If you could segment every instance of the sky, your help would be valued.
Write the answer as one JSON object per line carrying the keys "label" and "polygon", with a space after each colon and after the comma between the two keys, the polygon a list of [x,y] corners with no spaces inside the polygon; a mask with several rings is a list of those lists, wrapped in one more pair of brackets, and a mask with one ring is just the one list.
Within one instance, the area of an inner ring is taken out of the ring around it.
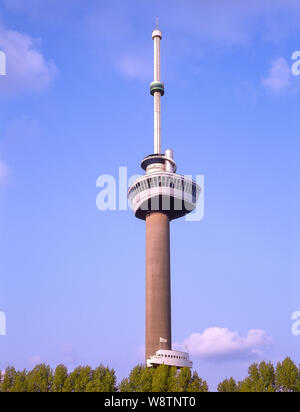
{"label": "sky", "polygon": [[128,375],[132,367],[144,361],[145,257],[145,223],[134,218],[131,209],[98,211],[95,201],[101,189],[95,185],[100,175],[112,175],[118,183],[119,167],[127,167],[128,177],[141,173],[140,162],[153,148],[153,99],[149,93],[149,84],[153,79],[153,45],[151,33],[158,15],[163,36],[161,47],[162,78],[167,92],[162,99],[162,146],[173,149],[179,173],[205,177],[205,211],[203,220],[190,222],[183,219],[171,223],[172,301],[172,330],[174,347],[188,349],[195,368],[213,391],[225,377],[244,378],[251,363],[263,360],[278,362],[288,356],[300,364],[299,337],[292,334],[292,313],[300,311],[299,206],[300,149],[299,134],[300,77],[293,74],[293,52],[300,50],[300,5],[298,0],[207,1],[195,0],[113,0],[109,2],[90,0],[0,0],[0,50],[6,54],[6,76],[0,76],[0,311],[6,315],[6,336],[0,336],[0,370],[11,364],[20,369],[29,368],[42,362],[55,366],[62,362],[72,369],[78,365],[108,365],[115,369],[119,380]]}

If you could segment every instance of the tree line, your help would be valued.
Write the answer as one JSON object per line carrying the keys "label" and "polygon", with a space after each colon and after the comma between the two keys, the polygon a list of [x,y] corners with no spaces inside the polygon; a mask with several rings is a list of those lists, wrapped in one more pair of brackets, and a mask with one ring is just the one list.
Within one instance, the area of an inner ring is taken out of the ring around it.
{"label": "tree line", "polygon": [[275,367],[271,362],[260,362],[259,364],[255,363],[250,366],[248,370],[248,376],[243,381],[237,382],[232,378],[225,380],[218,385],[218,392],[300,392],[300,368],[296,366],[294,362],[288,357],[282,362],[278,362]]}
{"label": "tree line", "polygon": [[[170,367],[166,365],[161,365],[156,368],[147,368],[143,365],[138,365],[132,369],[128,377],[124,379],[118,384],[114,369],[101,365],[94,369],[89,366],[79,366],[69,373],[65,365],[58,365],[55,370],[45,364],[39,364],[30,371],[18,371],[13,367],[8,367],[0,376],[0,392],[204,392],[210,392],[207,382],[199,377],[196,371],[192,372],[189,368],[183,368],[178,371],[175,367]],[[279,362],[275,367],[271,362],[254,363],[249,368],[247,377],[242,381],[237,382],[234,378],[226,379],[218,385],[218,392],[300,392],[300,370],[290,358],[286,358],[283,362]]]}

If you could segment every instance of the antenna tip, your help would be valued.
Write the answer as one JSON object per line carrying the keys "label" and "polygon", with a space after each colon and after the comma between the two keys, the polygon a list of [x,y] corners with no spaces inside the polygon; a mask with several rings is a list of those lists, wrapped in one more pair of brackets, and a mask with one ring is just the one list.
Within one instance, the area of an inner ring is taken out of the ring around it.
{"label": "antenna tip", "polygon": [[158,38],[162,39],[162,34],[158,26],[159,22],[159,20],[157,16],[156,19],[156,26],[154,30],[152,32],[152,39],[156,38],[154,37],[160,37]]}

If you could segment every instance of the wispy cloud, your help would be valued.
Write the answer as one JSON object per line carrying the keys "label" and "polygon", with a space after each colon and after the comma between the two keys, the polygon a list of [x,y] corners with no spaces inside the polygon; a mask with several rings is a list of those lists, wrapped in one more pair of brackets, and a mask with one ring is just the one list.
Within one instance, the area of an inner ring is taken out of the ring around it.
{"label": "wispy cloud", "polygon": [[292,78],[291,65],[289,65],[285,58],[280,57],[271,62],[271,67],[269,73],[266,77],[262,79],[262,82],[265,87],[272,92],[276,93],[280,93],[288,89],[291,83]]}
{"label": "wispy cloud", "polygon": [[[187,0],[183,2],[179,0],[154,0],[150,2],[141,2],[137,0],[114,0],[106,4],[102,2],[88,2],[84,0],[63,0],[2,0],[7,10],[17,13],[22,13],[36,20],[49,21],[49,15],[54,25],[62,15],[86,17],[86,16],[98,23],[98,31],[106,30],[106,36],[114,36],[118,33],[126,35],[129,20],[136,23],[136,27],[140,25],[139,16],[143,14],[152,18],[154,11],[158,13],[164,26],[180,28],[180,32],[191,33],[204,38],[230,44],[245,44],[254,37],[259,27],[263,31],[263,37],[271,40],[283,36],[299,27],[300,5],[299,0],[252,0],[247,2],[239,0],[213,0],[209,1],[203,0]],[[170,8],[172,8],[172,18],[170,18]],[[280,30],[277,29],[280,22]]]}
{"label": "wispy cloud", "polygon": [[[300,14],[300,3],[296,0],[267,0],[263,1],[259,0],[252,0],[247,2],[238,0],[213,0],[209,2],[202,0],[197,1],[191,0],[186,0],[184,3],[179,0],[172,0],[172,8],[175,12],[172,15],[172,19],[165,19],[168,25],[176,25],[182,31],[191,33],[204,40],[216,41],[220,44],[229,45],[245,45],[252,41],[258,33],[263,40],[273,41],[277,41],[279,36],[284,37],[289,33],[293,32],[296,28],[300,28],[299,18]],[[165,15],[169,10],[165,10]],[[280,30],[277,29],[279,24]]]}
{"label": "wispy cloud", "polygon": [[42,363],[40,355],[34,355],[29,358],[27,362],[30,369],[33,368],[37,365]]}
{"label": "wispy cloud", "polygon": [[151,78],[151,72],[152,62],[148,60],[146,56],[143,56],[131,54],[122,55],[118,61],[116,66],[119,72],[124,76],[130,78],[136,78],[147,79]]}
{"label": "wispy cloud", "polygon": [[142,32],[138,35],[134,17],[132,16],[128,5],[124,9],[124,4],[120,4],[120,7],[113,7],[100,4],[92,10],[88,11],[85,17],[85,35],[91,49],[98,59],[98,68],[102,71],[107,70],[107,66],[112,67],[115,72],[124,77],[129,79],[134,78],[139,78],[143,80],[150,78],[152,69],[152,57],[151,48],[147,47],[145,49],[146,40],[149,40],[149,32]]}
{"label": "wispy cloud", "polygon": [[243,359],[254,358],[261,354],[263,349],[270,345],[272,341],[265,331],[261,330],[249,330],[249,331],[246,337],[241,337],[238,332],[233,332],[226,328],[213,327],[205,330],[202,334],[198,333],[192,333],[182,344],[174,344],[174,347],[185,350],[186,346],[193,357],[197,358],[215,360],[222,360]]}
{"label": "wispy cloud", "polygon": [[[66,15],[78,29],[78,34],[87,37],[89,44],[89,48],[97,55],[98,69],[102,74],[110,68],[128,79],[139,78],[143,80],[151,78],[152,56],[152,50],[149,44],[149,31],[154,24],[154,12],[159,14],[164,33],[170,33],[168,41],[168,49],[172,59],[182,59],[184,55],[188,54],[193,57],[213,44],[219,46],[246,46],[258,40],[263,41],[276,41],[300,30],[300,0],[253,0],[246,2],[239,0],[212,0],[208,2],[204,0],[187,0],[183,2],[179,0],[171,0],[147,2],[141,2],[137,0],[114,0],[108,3],[102,2],[87,2],[83,0],[74,1],[70,0],[43,0],[4,0],[4,5],[9,12],[21,13],[36,21],[41,21],[56,25],[58,21],[66,21]],[[44,66],[51,70],[51,62],[44,62]],[[172,8],[172,18],[170,18],[170,8]]]}
{"label": "wispy cloud", "polygon": [[[163,33],[167,35],[169,61],[181,59],[187,54],[193,59],[198,58],[200,49],[202,56],[212,45],[220,47],[225,50],[229,46],[243,47],[258,42],[277,42],[279,36],[284,37],[300,29],[300,1],[288,0],[278,0],[275,5],[273,0],[244,2],[237,0],[219,1],[221,0],[203,1],[188,0],[184,2],[177,0],[166,0],[163,5],[153,2],[153,8],[148,4],[142,4],[134,0],[130,1],[131,7],[126,3],[116,0],[108,5],[99,4],[93,7],[87,7],[85,14],[85,32],[91,48],[98,57],[100,70],[106,71],[108,65],[119,74],[128,78],[139,78],[143,80],[151,78],[152,58],[152,49],[149,45],[149,31],[154,23],[153,10],[157,10],[160,17]],[[169,16],[170,5],[172,9],[172,20]]]}
{"label": "wispy cloud", "polygon": [[77,363],[79,362],[79,358],[78,357],[77,352],[73,344],[71,344],[67,343],[69,344],[64,344],[60,347],[60,351],[62,356],[62,362],[68,366],[69,367],[73,367]]}
{"label": "wispy cloud", "polygon": [[28,35],[17,31],[7,29],[0,22],[0,50],[4,51],[6,55],[6,70],[7,76],[0,76],[0,91],[9,94],[14,94],[26,92],[39,92],[48,88],[52,83],[56,74],[56,67],[53,61],[47,61],[39,49],[40,44],[40,40],[34,39]]}

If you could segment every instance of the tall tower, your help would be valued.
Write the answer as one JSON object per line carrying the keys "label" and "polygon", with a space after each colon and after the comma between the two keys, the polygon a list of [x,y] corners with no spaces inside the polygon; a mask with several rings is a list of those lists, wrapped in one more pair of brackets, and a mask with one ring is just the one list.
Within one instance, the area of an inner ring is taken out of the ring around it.
{"label": "tall tower", "polygon": [[150,85],[150,93],[154,98],[154,153],[149,155],[142,161],[141,167],[147,173],[136,180],[128,191],[128,197],[132,208],[136,217],[146,221],[146,333],[145,340],[146,362],[147,366],[154,366],[162,363],[180,368],[184,366],[192,367],[192,363],[187,353],[172,350],[171,317],[170,249],[170,221],[182,217],[194,209],[201,189],[194,181],[182,175],[176,174],[176,164],[173,158],[173,151],[169,148],[162,154],[161,145],[161,97],[165,94],[164,85],[161,81],[160,74],[160,43],[163,36],[157,25],[151,34],[154,42],[154,80]]}

